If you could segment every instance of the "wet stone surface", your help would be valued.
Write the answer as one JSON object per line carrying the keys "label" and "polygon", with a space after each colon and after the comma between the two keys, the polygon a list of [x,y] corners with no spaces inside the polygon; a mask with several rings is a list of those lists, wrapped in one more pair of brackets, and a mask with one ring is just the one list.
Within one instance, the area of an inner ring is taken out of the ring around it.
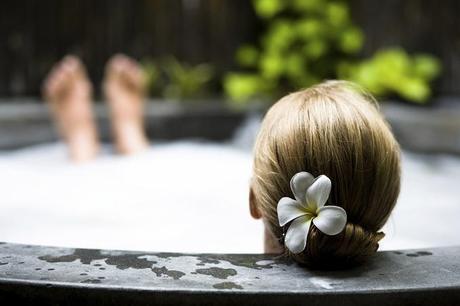
{"label": "wet stone surface", "polygon": [[226,279],[231,276],[235,276],[238,272],[234,269],[225,269],[217,267],[210,267],[212,268],[200,269],[195,270],[196,273],[205,275],[209,275],[216,278],[222,279]]}
{"label": "wet stone surface", "polygon": [[185,275],[185,273],[180,271],[172,270],[167,269],[164,265],[163,267],[160,268],[156,267],[152,268],[152,271],[159,277],[164,275],[165,276],[171,277],[176,280],[181,278],[181,277]]}
{"label": "wet stone surface", "polygon": [[219,289],[243,289],[243,287],[239,285],[232,282],[221,282],[223,283],[218,283],[213,285],[214,288]]}
{"label": "wet stone surface", "polygon": [[420,251],[412,253],[407,253],[406,256],[413,257],[424,256],[428,256],[432,255],[432,253],[427,251]]}
{"label": "wet stone surface", "polygon": [[101,288],[108,286],[112,288],[137,289],[156,291],[174,290],[183,291],[198,290],[202,292],[213,292],[217,291],[287,293],[317,294],[328,292],[351,292],[356,293],[380,290],[381,292],[428,289],[456,286],[460,289],[460,264],[457,259],[460,247],[443,248],[426,250],[412,250],[380,252],[367,264],[350,270],[332,271],[314,271],[303,268],[285,258],[260,254],[198,254],[154,253],[45,247],[14,244],[0,244],[0,284],[9,282],[26,281],[53,287],[62,285],[71,286],[87,286]]}

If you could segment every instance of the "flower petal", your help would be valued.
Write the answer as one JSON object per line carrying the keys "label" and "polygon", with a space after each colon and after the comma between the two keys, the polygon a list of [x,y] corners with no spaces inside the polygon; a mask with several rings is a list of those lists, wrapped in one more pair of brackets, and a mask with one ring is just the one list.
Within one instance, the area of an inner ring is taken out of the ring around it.
{"label": "flower petal", "polygon": [[332,206],[328,205],[329,206],[324,206],[318,209],[318,215],[312,221],[317,228],[322,232],[327,235],[336,235],[343,231],[346,225],[347,221],[347,215],[344,209],[340,207],[336,206]]}
{"label": "flower petal", "polygon": [[277,210],[279,223],[280,227],[285,225],[289,222],[303,215],[307,214],[307,213],[301,204],[297,201],[288,197],[282,197],[278,203]]}
{"label": "flower petal", "polygon": [[286,234],[285,241],[286,246],[292,253],[296,254],[300,253],[305,249],[306,245],[307,238],[312,219],[310,215],[306,215],[298,218],[293,221],[290,225]]}
{"label": "flower petal", "polygon": [[302,204],[306,203],[306,193],[307,189],[311,186],[315,179],[314,176],[307,172],[299,172],[293,176],[290,182],[291,189],[296,199],[297,200]]}
{"label": "flower petal", "polygon": [[308,207],[316,210],[317,209],[324,206],[329,196],[331,189],[331,181],[326,175],[318,176],[311,186],[307,189],[306,194],[306,200]]}

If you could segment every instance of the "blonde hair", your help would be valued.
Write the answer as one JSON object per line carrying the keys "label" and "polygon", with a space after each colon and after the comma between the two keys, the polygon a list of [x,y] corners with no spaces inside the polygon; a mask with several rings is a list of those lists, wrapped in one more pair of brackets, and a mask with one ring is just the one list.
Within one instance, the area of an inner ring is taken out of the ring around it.
{"label": "blonde hair", "polygon": [[296,261],[315,267],[332,267],[347,266],[362,262],[377,251],[379,241],[384,235],[380,230],[387,220],[396,202],[400,188],[400,150],[398,144],[378,109],[374,98],[352,83],[343,81],[328,81],[315,86],[287,95],[273,105],[264,118],[255,146],[252,190],[256,207],[261,212],[266,226],[273,236],[283,243],[283,229],[279,226],[276,207],[279,200],[285,196],[293,197],[289,182],[294,174],[301,171],[307,171],[316,176],[324,174],[332,180],[332,189],[328,203],[342,207],[346,210],[348,221],[344,231],[335,236],[329,236],[322,233],[312,224],[309,232],[305,250],[299,254],[293,254],[286,250]]}

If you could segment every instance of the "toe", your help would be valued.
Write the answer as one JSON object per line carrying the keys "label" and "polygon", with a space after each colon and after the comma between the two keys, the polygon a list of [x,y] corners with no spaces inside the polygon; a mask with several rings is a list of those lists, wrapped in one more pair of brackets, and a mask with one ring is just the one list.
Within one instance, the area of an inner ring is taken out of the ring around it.
{"label": "toe", "polygon": [[69,54],[53,67],[49,73],[43,84],[43,91],[44,97],[52,102],[58,102],[65,99],[65,96],[70,93],[75,91],[76,88],[81,89],[86,92],[91,90],[85,71],[83,64],[78,57]]}
{"label": "toe", "polygon": [[109,61],[107,65],[106,72],[109,77],[115,77],[119,75],[123,70],[123,61],[124,61],[121,55],[114,55]]}
{"label": "toe", "polygon": [[143,95],[145,79],[143,72],[137,61],[123,54],[117,54],[112,57],[107,64],[106,69],[106,74],[104,84],[104,89],[109,96],[110,94],[110,88],[117,90],[121,90],[131,94]]}
{"label": "toe", "polygon": [[66,55],[62,60],[62,65],[64,65],[72,68],[75,69],[82,65],[82,64],[79,58],[73,55]]}
{"label": "toe", "polygon": [[107,68],[110,69],[118,69],[120,66],[121,65],[126,62],[127,57],[125,55],[121,54],[117,54],[113,56],[112,56],[107,65]]}
{"label": "toe", "polygon": [[67,71],[77,77],[80,77],[85,79],[87,78],[86,71],[85,67],[82,61],[77,57],[73,55],[68,55],[63,59],[62,63],[63,67],[65,67],[66,71]]}

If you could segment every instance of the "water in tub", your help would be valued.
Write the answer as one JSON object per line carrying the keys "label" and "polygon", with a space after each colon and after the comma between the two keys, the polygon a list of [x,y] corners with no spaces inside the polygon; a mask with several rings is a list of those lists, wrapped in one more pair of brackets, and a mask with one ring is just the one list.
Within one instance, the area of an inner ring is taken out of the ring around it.
{"label": "water in tub", "polygon": [[[64,145],[59,143],[42,145],[0,154],[0,241],[58,246],[156,251],[248,253],[263,251],[262,234],[262,222],[251,219],[248,207],[248,188],[251,170],[251,149],[260,118],[251,118],[237,133],[233,141],[223,144],[188,141],[161,143],[154,142],[151,148],[142,154],[126,157],[113,155],[108,145],[96,160],[78,166],[68,162]],[[460,159],[447,156],[425,156],[404,152],[402,190],[396,209],[384,229],[387,235],[382,242],[381,249],[402,249],[460,244],[459,230],[460,200],[458,196],[458,183],[460,179]]]}

